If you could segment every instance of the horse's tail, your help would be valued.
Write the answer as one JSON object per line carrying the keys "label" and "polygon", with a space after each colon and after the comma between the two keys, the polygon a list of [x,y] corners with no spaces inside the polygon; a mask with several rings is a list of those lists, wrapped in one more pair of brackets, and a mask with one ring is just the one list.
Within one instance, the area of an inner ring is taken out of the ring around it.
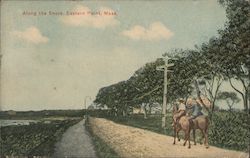
{"label": "horse's tail", "polygon": [[206,126],[205,130],[206,134],[208,131],[208,127],[210,123],[209,120],[208,116],[205,117],[206,122]]}
{"label": "horse's tail", "polygon": [[193,129],[194,127],[194,120],[192,119],[188,119],[190,127],[190,129]]}
{"label": "horse's tail", "polygon": [[208,116],[205,117],[205,119],[208,126],[210,124]]}

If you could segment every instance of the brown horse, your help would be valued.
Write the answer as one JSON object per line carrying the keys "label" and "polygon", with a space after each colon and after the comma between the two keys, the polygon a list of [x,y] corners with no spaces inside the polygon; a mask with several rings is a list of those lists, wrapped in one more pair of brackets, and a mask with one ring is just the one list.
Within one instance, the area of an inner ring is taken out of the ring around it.
{"label": "brown horse", "polygon": [[[192,128],[193,124],[193,122],[189,120],[189,117],[185,116],[186,115],[180,117],[178,120],[176,118],[177,115],[178,117],[178,112],[176,106],[174,106],[173,111],[173,121],[174,119],[173,123],[174,135],[174,140],[173,144],[177,143],[176,142],[176,136],[178,137],[178,141],[180,141],[179,136],[180,135],[178,135],[181,130],[183,130],[185,134],[185,141],[183,145],[185,146],[187,141],[189,142],[189,144],[188,148],[190,148],[191,147],[190,142],[190,132]],[[177,121],[175,121],[176,119]]]}
{"label": "brown horse", "polygon": [[[179,134],[180,131],[183,130],[185,134],[185,141],[183,145],[185,146],[187,141],[189,142],[189,144],[188,148],[190,148],[191,147],[190,142],[190,133],[192,129],[193,131],[194,145],[196,145],[195,136],[195,131],[196,129],[200,129],[202,133],[204,140],[205,147],[208,148],[208,124],[209,126],[208,118],[205,116],[199,116],[196,118],[191,120],[189,116],[183,115],[177,122],[173,121],[174,136],[174,140],[173,144],[177,143],[176,142],[176,135],[178,139],[178,141],[180,141]],[[176,120],[176,116],[178,116],[178,112],[176,106],[174,106],[173,111],[173,120]]]}
{"label": "brown horse", "polygon": [[199,116],[192,120],[193,122],[193,130],[194,144],[196,144],[195,137],[195,130],[198,129],[201,131],[204,141],[204,144],[207,149],[209,147],[208,142],[208,131],[209,121],[207,116],[202,115],[200,116]]}

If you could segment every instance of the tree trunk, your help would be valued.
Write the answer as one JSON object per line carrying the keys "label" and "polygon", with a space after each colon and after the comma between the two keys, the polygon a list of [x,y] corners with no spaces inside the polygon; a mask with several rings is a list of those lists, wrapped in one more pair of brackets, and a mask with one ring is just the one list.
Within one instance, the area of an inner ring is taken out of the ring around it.
{"label": "tree trunk", "polygon": [[212,113],[209,107],[206,106],[201,97],[201,92],[198,85],[198,81],[196,79],[195,81],[195,85],[197,93],[197,96],[201,103],[208,113],[208,116],[211,121],[212,121]]}
{"label": "tree trunk", "polygon": [[152,105],[150,103],[149,106],[148,114],[151,114],[152,112]]}
{"label": "tree trunk", "polygon": [[144,113],[143,111],[144,117],[144,119],[147,119],[147,109],[146,108],[147,104],[143,103],[145,104],[142,104],[143,109]]}
{"label": "tree trunk", "polygon": [[213,97],[212,108],[212,113],[214,112],[215,104],[215,100],[216,102],[218,92],[220,87],[222,83],[222,81],[218,81],[215,93]]}
{"label": "tree trunk", "polygon": [[127,115],[125,110],[124,109],[122,113],[123,117],[124,117],[128,116]]}
{"label": "tree trunk", "polygon": [[116,108],[114,111],[114,115],[117,116],[118,116],[118,110]]}
{"label": "tree trunk", "polygon": [[233,108],[234,101],[232,101],[231,105],[229,100],[226,100],[226,101],[228,105],[230,113],[232,110],[232,106]]}
{"label": "tree trunk", "polygon": [[122,106],[121,109],[121,113],[123,117],[127,117],[128,113],[128,105],[126,104]]}
{"label": "tree trunk", "polygon": [[245,99],[243,100],[244,102],[245,109],[248,114],[250,114],[248,102],[249,100],[248,96],[249,98],[248,94],[248,90],[246,88],[245,93]]}
{"label": "tree trunk", "polygon": [[241,79],[244,88],[245,90],[245,94],[236,88],[233,84],[231,80],[231,78],[229,78],[229,82],[232,88],[241,95],[243,100],[244,110],[248,113],[249,113],[248,106],[248,91],[245,85],[244,84],[244,83]]}
{"label": "tree trunk", "polygon": [[196,80],[195,79],[195,84],[197,95],[198,98],[203,106],[207,111],[208,112],[210,112],[209,108],[206,106],[201,98],[201,92],[198,85],[198,81]]}
{"label": "tree trunk", "polygon": [[[249,108],[250,104],[249,106],[250,102],[250,83],[249,83],[247,88],[246,89],[246,98],[247,102],[246,100],[247,104],[248,110],[250,110],[250,106]],[[250,111],[249,112],[250,114]]]}

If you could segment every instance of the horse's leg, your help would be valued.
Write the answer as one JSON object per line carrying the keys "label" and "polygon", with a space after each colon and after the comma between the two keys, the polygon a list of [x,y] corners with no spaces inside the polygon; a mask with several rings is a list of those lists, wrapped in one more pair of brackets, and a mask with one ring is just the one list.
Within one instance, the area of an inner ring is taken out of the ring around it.
{"label": "horse's leg", "polygon": [[190,139],[190,135],[191,129],[189,129],[188,132],[188,140],[189,144],[188,148],[191,148]]}
{"label": "horse's leg", "polygon": [[194,145],[196,145],[195,134],[195,129],[193,129],[193,133]]}
{"label": "horse's leg", "polygon": [[[179,133],[181,129],[177,128],[179,129],[176,129],[175,133],[175,137],[176,139],[176,135],[179,142],[180,140]],[[175,144],[175,139],[174,142]]]}
{"label": "horse's leg", "polygon": [[205,131],[206,130],[202,130],[202,132],[204,136],[203,138],[204,138],[203,140],[204,142],[205,147],[207,143],[207,135]]}
{"label": "horse's leg", "polygon": [[205,134],[204,134],[202,129],[200,129],[202,135],[202,139],[201,137],[200,142],[201,145],[204,143],[201,141],[205,139]]}
{"label": "horse's leg", "polygon": [[173,144],[175,144],[176,140],[176,136],[177,132],[176,128],[174,126],[174,140]]}
{"label": "horse's leg", "polygon": [[180,141],[179,132],[178,130],[177,135],[178,141]]}
{"label": "horse's leg", "polygon": [[209,148],[208,141],[208,129],[206,127],[205,132],[205,144],[206,148]]}
{"label": "horse's leg", "polygon": [[188,130],[184,131],[185,133],[185,141],[183,145],[184,146],[185,146],[188,139]]}
{"label": "horse's leg", "polygon": [[208,145],[208,133],[207,129],[203,129],[202,132],[204,140],[204,144],[206,148],[210,147]]}

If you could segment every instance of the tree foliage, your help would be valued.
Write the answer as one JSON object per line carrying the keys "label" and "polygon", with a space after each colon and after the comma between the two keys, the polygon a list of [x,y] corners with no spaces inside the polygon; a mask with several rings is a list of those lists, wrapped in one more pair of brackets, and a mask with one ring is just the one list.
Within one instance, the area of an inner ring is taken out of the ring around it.
{"label": "tree foliage", "polygon": [[[224,81],[228,81],[234,90],[242,96],[245,110],[248,111],[249,107],[250,79],[250,75],[249,71],[250,67],[250,5],[249,1],[243,0],[220,0],[219,2],[225,7],[228,19],[223,29],[218,31],[218,37],[213,37],[208,41],[204,43],[192,50],[174,50],[165,54],[176,60],[170,60],[175,66],[171,68],[172,72],[168,73],[168,93],[167,98],[168,102],[172,102],[179,98],[186,98],[193,94],[196,90],[199,99],[202,95],[207,97],[211,104],[211,109],[204,105],[209,112],[213,113],[217,98],[222,99],[226,95],[233,100],[236,101],[235,93],[219,93],[221,86]],[[135,72],[129,79],[107,87],[101,88],[96,98],[95,102],[102,105],[106,105],[115,111],[121,111],[123,114],[128,112],[131,107],[140,107],[140,105],[145,103],[150,105],[155,102],[161,103],[163,95],[163,85],[164,75],[162,71],[156,71],[156,66],[164,65],[164,61],[161,59],[157,59],[156,61],[146,64]],[[244,88],[243,92],[234,85],[236,81],[241,83]]]}
{"label": "tree foliage", "polygon": [[232,92],[228,92],[224,91],[226,92],[219,92],[218,97],[218,99],[223,100],[225,100],[226,101],[228,106],[231,111],[233,107],[233,106],[235,103],[239,103],[240,101],[240,100],[237,95],[236,93]]}

